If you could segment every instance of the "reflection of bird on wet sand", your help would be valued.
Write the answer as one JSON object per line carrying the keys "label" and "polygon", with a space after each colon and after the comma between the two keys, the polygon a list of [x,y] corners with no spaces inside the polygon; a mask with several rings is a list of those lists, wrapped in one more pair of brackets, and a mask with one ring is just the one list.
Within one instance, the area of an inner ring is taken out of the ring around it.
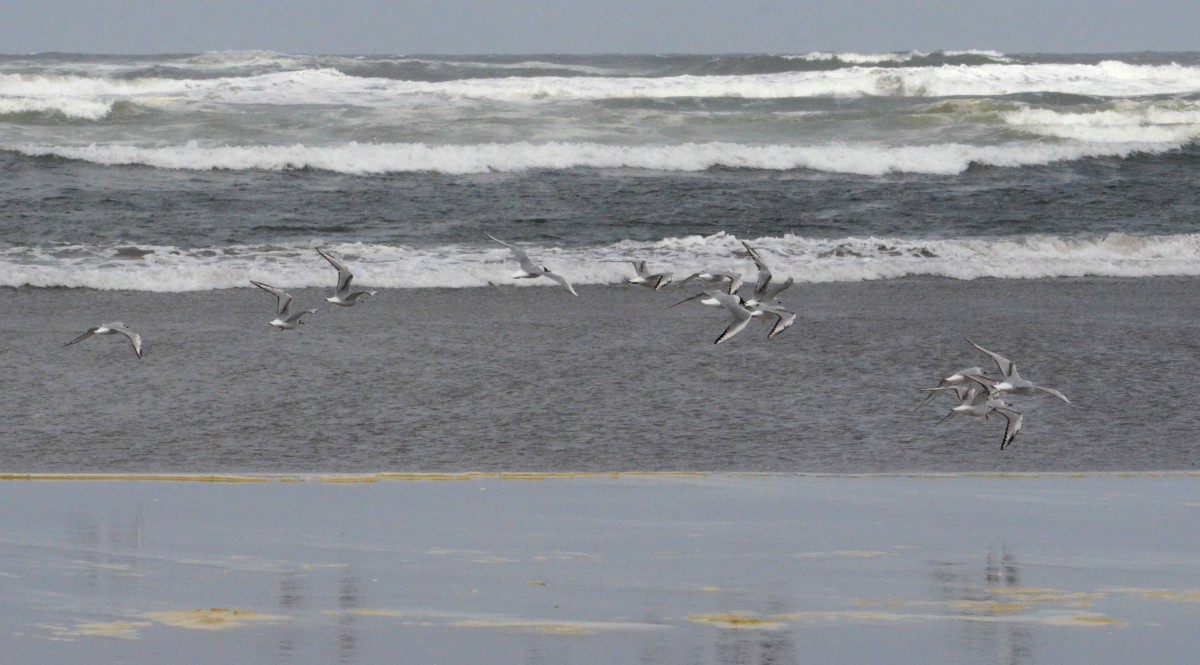
{"label": "reflection of bird on wet sand", "polygon": [[[977,563],[935,562],[932,577],[945,604],[968,617],[977,616],[984,618],[1000,616],[1008,617],[1028,609],[1012,600],[1023,589],[1021,567],[1015,554],[1006,546],[1001,546],[1000,550],[989,549],[984,558],[982,576]],[[1036,661],[1032,631],[1026,623],[1014,621],[955,621],[955,625],[967,635],[961,643],[969,652],[962,655],[961,662],[989,661],[1009,665],[1030,665]]]}

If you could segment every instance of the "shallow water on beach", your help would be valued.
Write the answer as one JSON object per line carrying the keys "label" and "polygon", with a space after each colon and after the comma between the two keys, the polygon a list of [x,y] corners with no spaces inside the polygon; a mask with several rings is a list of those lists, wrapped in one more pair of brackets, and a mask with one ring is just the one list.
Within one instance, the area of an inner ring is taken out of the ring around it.
{"label": "shallow water on beach", "polygon": [[6,664],[150,662],[379,663],[395,657],[398,649],[415,662],[643,663],[647,665],[857,662],[985,664],[1187,662],[1200,646],[1193,622],[1200,602],[1200,566],[1194,522],[1200,503],[1196,475],[830,477],[719,475],[686,476],[385,478],[376,476],[259,478],[257,482],[162,482],[147,479],[0,481],[0,638]]}

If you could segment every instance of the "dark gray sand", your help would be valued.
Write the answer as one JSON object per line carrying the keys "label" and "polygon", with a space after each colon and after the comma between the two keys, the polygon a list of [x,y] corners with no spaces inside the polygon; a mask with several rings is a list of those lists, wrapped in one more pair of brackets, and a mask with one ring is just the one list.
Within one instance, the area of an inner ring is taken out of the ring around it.
{"label": "dark gray sand", "polygon": [[[296,289],[296,306],[321,308],[298,331],[276,332],[267,325],[275,301],[257,288],[164,294],[76,289],[0,288],[4,421],[0,428],[0,468],[7,471],[232,472],[739,470],[794,472],[1097,470],[1196,469],[1200,460],[1200,417],[1189,402],[1200,382],[1200,331],[1194,278],[1094,278],[962,281],[914,277],[883,282],[796,285],[782,299],[800,315],[792,329],[767,342],[767,326],[756,324],[724,345],[711,343],[725,327],[723,311],[693,303],[672,310],[665,307],[695,292],[690,287],[656,293],[640,287],[581,287],[576,299],[558,287],[385,290],[367,303],[345,310],[322,302],[327,290]],[[958,417],[935,427],[953,402],[949,396],[915,412],[926,388],[952,369],[989,362],[964,337],[1015,360],[1023,376],[1064,391],[1072,406],[1051,398],[1013,398],[1025,415],[1024,428],[1011,448],[999,451],[1004,420]],[[145,337],[145,358],[139,361],[121,337],[96,337],[62,348],[89,326],[121,319]]]}

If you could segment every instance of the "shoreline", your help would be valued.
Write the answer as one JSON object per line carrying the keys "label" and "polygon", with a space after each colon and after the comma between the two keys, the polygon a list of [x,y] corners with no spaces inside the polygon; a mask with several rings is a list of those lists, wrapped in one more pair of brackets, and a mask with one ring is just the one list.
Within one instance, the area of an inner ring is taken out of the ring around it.
{"label": "shoreline", "polygon": [[76,473],[66,472],[40,473],[0,472],[0,482],[149,482],[235,484],[273,484],[315,483],[348,484],[387,482],[460,482],[484,480],[523,481],[623,480],[628,479],[648,480],[731,479],[743,480],[816,479],[1076,479],[1103,478],[1136,479],[1167,478],[1200,478],[1200,470],[1175,470],[1097,471],[1038,471],[1016,472],[965,471],[947,472],[912,471],[904,472],[854,473],[751,471],[629,471],[531,472],[509,471],[329,473],[247,473],[243,474],[179,473]]}

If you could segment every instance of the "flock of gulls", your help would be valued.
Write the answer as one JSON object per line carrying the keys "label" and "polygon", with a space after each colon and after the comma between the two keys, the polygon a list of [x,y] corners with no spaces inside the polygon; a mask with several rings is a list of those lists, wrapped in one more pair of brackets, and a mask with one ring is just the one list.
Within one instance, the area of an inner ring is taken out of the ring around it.
{"label": "flock of gulls", "polygon": [[[994,360],[998,371],[996,376],[979,366],[962,368],[941,379],[936,387],[926,389],[928,394],[916,409],[932,403],[941,393],[953,393],[959,401],[937,424],[957,415],[987,419],[995,413],[1007,420],[999,449],[1003,450],[1011,444],[1022,427],[1023,417],[1005,398],[1012,396],[1050,395],[1070,404],[1069,399],[1058,390],[1036,384],[1018,374],[1015,363],[1003,356],[982,347],[968,339],[968,343]],[[674,289],[695,281],[716,285],[667,307],[672,308],[694,301],[723,309],[729,317],[728,325],[713,343],[721,344],[744,330],[755,319],[772,325],[766,339],[772,339],[793,325],[797,315],[780,304],[779,295],[793,284],[793,278],[777,281],[760,253],[747,242],[741,241],[756,267],[756,280],[749,299],[740,295],[744,277],[738,272],[697,272],[675,283]],[[343,262],[325,250],[317,248],[317,252],[338,272],[335,294],[325,300],[336,306],[349,307],[378,292],[352,289],[353,274]],[[293,298],[284,289],[251,279],[253,285],[276,297],[275,318],[268,323],[278,330],[294,329],[303,323],[302,316],[317,313],[317,308],[293,311]],[[515,279],[549,278],[577,297],[577,293],[566,277],[534,262],[523,249],[501,240],[485,232],[486,237],[510,249],[520,268],[510,276]],[[63,345],[70,346],[95,335],[122,335],[127,338],[138,358],[142,358],[142,340],[140,335],[120,321],[95,326]],[[673,272],[651,273],[645,261],[631,261],[636,275],[625,281],[659,291],[673,282]]]}
{"label": "flock of gulls", "polygon": [[1003,397],[1012,395],[1029,396],[1042,394],[1051,395],[1070,405],[1070,400],[1061,392],[1056,389],[1038,385],[1020,376],[1014,363],[1006,357],[986,349],[968,339],[971,345],[991,357],[997,366],[999,377],[990,376],[989,372],[978,366],[960,369],[943,378],[937,386],[928,390],[926,398],[918,405],[918,409],[930,403],[942,392],[953,391],[959,402],[937,425],[956,415],[963,415],[987,419],[994,413],[1003,416],[1007,422],[999,448],[1003,450],[1011,444],[1022,427],[1023,415],[1012,407]]}

